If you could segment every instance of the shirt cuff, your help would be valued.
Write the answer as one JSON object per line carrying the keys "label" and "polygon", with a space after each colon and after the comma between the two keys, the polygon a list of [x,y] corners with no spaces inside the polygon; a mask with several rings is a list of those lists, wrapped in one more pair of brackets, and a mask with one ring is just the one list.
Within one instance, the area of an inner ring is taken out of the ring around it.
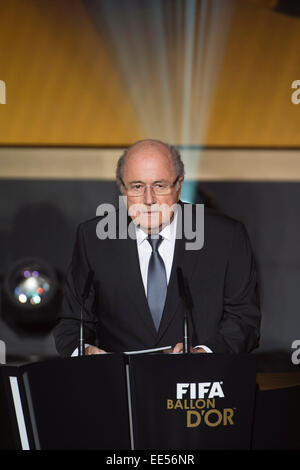
{"label": "shirt cuff", "polygon": [[196,349],[200,348],[204,349],[206,353],[213,353],[213,351],[208,347],[204,345],[197,345],[199,346],[195,346],[194,349]]}
{"label": "shirt cuff", "polygon": [[[78,355],[78,348],[76,348],[71,355],[71,357],[77,357]],[[89,345],[89,344],[85,344],[85,348],[91,345]]]}

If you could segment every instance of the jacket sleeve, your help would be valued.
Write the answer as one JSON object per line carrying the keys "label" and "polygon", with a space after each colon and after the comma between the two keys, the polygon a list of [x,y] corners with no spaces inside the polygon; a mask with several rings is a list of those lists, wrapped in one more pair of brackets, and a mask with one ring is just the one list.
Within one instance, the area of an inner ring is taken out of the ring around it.
{"label": "jacket sleeve", "polygon": [[[57,352],[62,356],[70,356],[78,346],[81,305],[81,297],[90,268],[86,253],[85,243],[83,231],[81,225],[78,226],[75,244],[73,252],[72,260],[67,272],[64,284],[64,291],[61,309],[58,316],[56,325],[53,331]],[[95,327],[96,319],[94,311],[94,299],[95,295],[94,286],[92,285],[88,298],[85,303],[85,307],[83,312],[84,326],[84,335],[85,343],[95,344],[96,338],[96,331]]]}
{"label": "jacket sleeve", "polygon": [[230,352],[235,353],[250,352],[258,346],[260,334],[260,328],[261,316],[259,308],[259,303],[257,291],[257,281],[255,263],[253,253],[247,233],[242,223],[236,222],[233,234],[227,265],[224,284],[223,307],[223,315],[219,324],[218,333],[213,337],[208,339],[205,343],[213,352],[226,353]]}

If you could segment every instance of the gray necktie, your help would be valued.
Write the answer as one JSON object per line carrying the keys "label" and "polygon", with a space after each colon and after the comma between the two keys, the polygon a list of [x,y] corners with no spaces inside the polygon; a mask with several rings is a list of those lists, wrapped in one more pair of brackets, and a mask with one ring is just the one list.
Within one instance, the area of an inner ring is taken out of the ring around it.
{"label": "gray necktie", "polygon": [[147,239],[150,244],[152,249],[152,253],[150,258],[148,267],[147,290],[147,297],[149,306],[153,319],[156,328],[158,331],[164,307],[166,297],[167,287],[167,281],[165,267],[164,263],[158,251],[158,247],[163,239],[160,235],[159,238],[154,238],[148,237]]}

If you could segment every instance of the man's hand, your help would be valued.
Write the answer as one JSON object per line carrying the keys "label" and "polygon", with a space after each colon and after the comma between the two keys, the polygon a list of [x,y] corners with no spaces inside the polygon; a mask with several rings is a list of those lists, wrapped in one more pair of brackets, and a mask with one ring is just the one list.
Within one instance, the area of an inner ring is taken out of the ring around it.
{"label": "man's hand", "polygon": [[85,348],[85,355],[95,355],[100,354],[107,353],[107,352],[103,350],[98,348],[95,346],[89,346]]}
{"label": "man's hand", "polygon": [[206,351],[202,348],[195,348],[191,347],[190,350],[190,352],[195,353],[207,353],[207,351]]}
{"label": "man's hand", "polygon": [[[183,351],[183,343],[177,343],[174,347],[172,351],[170,352],[177,353],[182,353]],[[202,348],[196,348],[190,347],[190,352],[193,353],[206,353],[206,351]]]}

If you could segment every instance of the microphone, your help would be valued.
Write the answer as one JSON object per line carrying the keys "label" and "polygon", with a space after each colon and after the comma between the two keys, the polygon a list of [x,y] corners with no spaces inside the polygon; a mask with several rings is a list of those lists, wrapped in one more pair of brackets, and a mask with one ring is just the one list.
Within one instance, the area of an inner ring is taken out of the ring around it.
{"label": "microphone", "polygon": [[185,278],[183,277],[183,273],[181,267],[177,267],[177,277],[180,297],[182,298],[184,308],[183,325],[183,351],[185,354],[190,353],[190,338],[188,318],[188,312],[191,305],[191,300],[188,294],[187,286]]}
{"label": "microphone", "polygon": [[94,271],[90,270],[86,279],[85,285],[81,295],[81,304],[80,321],[79,336],[79,340],[78,355],[81,356],[85,356],[84,342],[85,344],[83,332],[84,327],[83,314],[85,303],[89,295],[92,284],[94,277]]}

